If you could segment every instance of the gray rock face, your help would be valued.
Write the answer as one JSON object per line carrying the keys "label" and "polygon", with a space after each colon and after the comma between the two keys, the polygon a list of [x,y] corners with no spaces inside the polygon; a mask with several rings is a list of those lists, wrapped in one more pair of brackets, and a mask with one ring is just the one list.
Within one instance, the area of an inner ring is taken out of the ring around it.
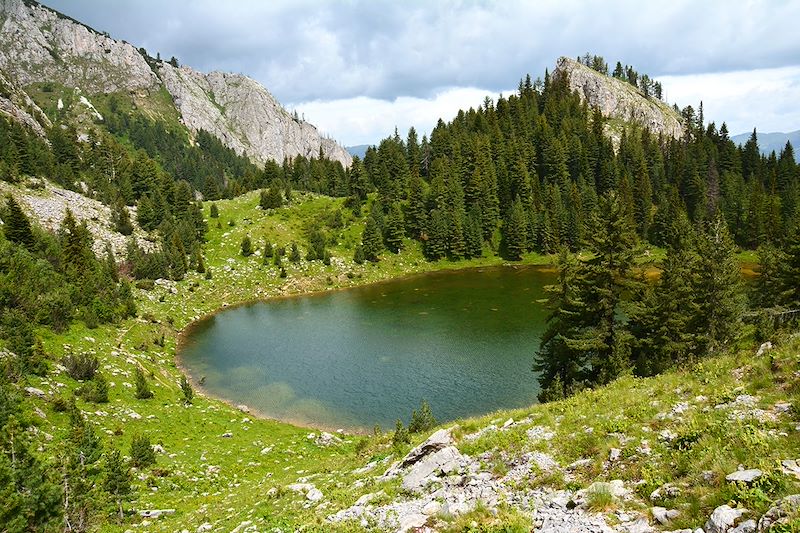
{"label": "gray rock face", "polygon": [[640,125],[657,135],[662,134],[668,137],[679,138],[683,136],[683,129],[678,114],[665,103],[653,98],[647,98],[636,88],[626,82],[597,72],[567,57],[561,57],[553,74],[567,76],[570,89],[578,92],[582,99],[592,107],[598,107],[604,117],[616,119]]}
{"label": "gray rock face", "polygon": [[38,136],[45,137],[45,132],[44,128],[49,128],[52,124],[45,114],[26,93],[14,84],[13,82],[0,72],[0,113],[7,115],[12,119],[26,126],[34,131]]}
{"label": "gray rock face", "polygon": [[158,85],[158,79],[140,53],[133,45],[110,38],[42,6],[27,5],[21,0],[0,0],[0,13],[4,18],[0,32],[0,68],[11,74],[17,83],[22,86],[38,82],[57,81],[68,87],[78,86],[89,92],[113,92],[123,90],[131,91],[154,88]]}
{"label": "gray rock face", "polygon": [[[33,83],[54,82],[90,95],[101,93],[127,92],[139,100],[146,99],[164,88],[169,92],[185,126],[193,133],[203,129],[220,139],[225,145],[261,164],[269,160],[281,162],[287,157],[324,155],[349,167],[352,161],[350,154],[333,140],[321,135],[312,124],[292,117],[262,85],[243,75],[215,72],[204,74],[187,67],[176,68],[163,61],[153,68],[135,46],[109,37],[43,6],[25,3],[21,0],[0,0],[0,72],[5,73],[7,80],[0,78],[0,90],[13,84],[23,88]],[[8,98],[6,89],[0,91],[0,110],[40,131],[42,120],[28,113],[27,102]]]}
{"label": "gray rock face", "polygon": [[261,163],[270,160],[281,162],[287,157],[292,158],[296,156],[315,157],[320,153],[347,166],[352,162],[352,158],[346,150],[330,139],[322,137],[313,125],[292,117],[262,85],[246,76],[219,72],[204,74],[185,66],[176,68],[166,62],[159,66],[159,74],[181,115],[183,123],[194,132],[203,129],[217,137],[238,153],[242,153]]}

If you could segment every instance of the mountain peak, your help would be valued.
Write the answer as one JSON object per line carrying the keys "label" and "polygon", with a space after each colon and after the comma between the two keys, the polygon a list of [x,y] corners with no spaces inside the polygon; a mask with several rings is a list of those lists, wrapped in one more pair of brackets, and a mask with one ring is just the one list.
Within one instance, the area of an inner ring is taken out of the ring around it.
{"label": "mountain peak", "polygon": [[237,74],[215,72],[204,74],[187,67],[177,68],[171,64],[149,56],[144,49],[111,37],[31,0],[0,0],[0,70],[13,86],[25,91],[35,84],[56,84],[70,91],[77,89],[88,96],[117,93],[135,101],[156,100],[165,91],[169,94],[183,124],[193,134],[202,129],[208,131],[230,148],[260,164],[270,160],[279,162],[299,155],[309,157],[321,154],[348,167],[352,160],[348,152],[334,141],[320,135],[313,125],[297,119],[287,112],[267,90],[253,79]]}
{"label": "mountain peak", "polygon": [[679,114],[664,102],[656,98],[647,96],[639,89],[623,80],[606,75],[567,57],[560,57],[553,75],[562,75],[567,77],[570,89],[578,93],[583,101],[592,107],[598,107],[604,117],[638,125],[647,129],[652,133],[680,139],[684,133]]}

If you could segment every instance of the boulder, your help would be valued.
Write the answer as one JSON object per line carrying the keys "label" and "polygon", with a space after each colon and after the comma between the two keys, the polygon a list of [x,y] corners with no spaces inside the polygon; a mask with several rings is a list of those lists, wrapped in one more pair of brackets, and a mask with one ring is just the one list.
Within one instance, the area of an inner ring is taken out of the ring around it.
{"label": "boulder", "polygon": [[754,533],[756,530],[756,521],[751,519],[745,521],[741,523],[733,529],[732,529],[730,533]]}
{"label": "boulder", "polygon": [[663,507],[656,506],[651,508],[651,513],[654,519],[662,525],[666,525],[676,518],[680,513],[676,509],[669,510]]}
{"label": "boulder", "polygon": [[753,482],[762,476],[763,472],[759,469],[749,469],[747,470],[739,470],[735,472],[731,473],[726,476],[726,481],[731,482],[743,482],[749,484]]}
{"label": "boulder", "polygon": [[743,515],[749,511],[747,509],[733,508],[727,505],[723,505],[716,508],[705,525],[705,533],[726,533],[732,529]]}
{"label": "boulder", "polygon": [[773,347],[772,342],[768,341],[762,344],[761,344],[757,351],[756,356],[758,357],[762,356],[765,352],[772,349]]}
{"label": "boulder", "polygon": [[33,387],[25,387],[25,391],[28,395],[38,397],[36,398],[45,399],[47,394],[43,391],[37,388]]}
{"label": "boulder", "polygon": [[781,461],[782,471],[784,474],[793,476],[800,481],[800,460],[790,459]]}
{"label": "boulder", "polygon": [[414,491],[419,489],[432,481],[433,476],[440,474],[448,474],[459,471],[467,461],[466,457],[461,454],[454,446],[447,446],[425,457],[412,465],[406,474],[404,475],[402,485],[404,489]]}
{"label": "boulder", "polygon": [[430,435],[428,439],[410,451],[401,461],[401,466],[406,467],[416,462],[423,457],[431,453],[442,449],[453,444],[453,441],[451,433],[453,428],[448,428],[439,430]]}

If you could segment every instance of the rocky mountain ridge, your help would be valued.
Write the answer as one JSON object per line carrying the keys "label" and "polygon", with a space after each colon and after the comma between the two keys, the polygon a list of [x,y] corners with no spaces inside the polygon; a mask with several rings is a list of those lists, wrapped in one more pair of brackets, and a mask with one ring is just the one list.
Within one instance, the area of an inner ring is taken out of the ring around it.
{"label": "rocky mountain ridge", "polygon": [[[651,97],[647,97],[635,87],[626,82],[598,72],[567,57],[560,57],[554,72],[554,76],[566,76],[571,90],[576,92],[592,107],[598,107],[604,117],[638,125],[649,130],[654,134],[680,139],[684,133],[679,114],[664,102]],[[608,131],[613,138],[617,132]]]}
{"label": "rocky mountain ridge", "polygon": [[[229,147],[261,164],[269,160],[281,162],[287,157],[324,155],[347,166],[353,159],[346,150],[334,141],[321,135],[313,125],[297,119],[287,112],[267,90],[256,81],[241,75],[216,72],[204,74],[187,67],[179,68],[147,56],[144,50],[95,30],[31,0],[0,0],[0,72],[6,79],[1,86],[12,85],[23,91],[34,84],[56,83],[68,88],[79,88],[86,95],[121,93],[135,99],[154,98],[162,89],[169,93],[183,123],[192,134],[203,128],[213,134]],[[25,105],[9,105],[9,91],[3,89],[0,110],[36,129],[29,119],[24,117]],[[46,125],[34,117],[41,127]]]}

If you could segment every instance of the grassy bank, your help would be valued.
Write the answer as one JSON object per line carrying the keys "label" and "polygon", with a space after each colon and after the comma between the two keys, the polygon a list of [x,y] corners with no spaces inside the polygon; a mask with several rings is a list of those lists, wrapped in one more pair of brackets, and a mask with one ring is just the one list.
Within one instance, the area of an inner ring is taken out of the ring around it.
{"label": "grassy bank", "polygon": [[[364,224],[345,209],[342,224],[328,230],[337,237],[329,267],[318,261],[282,262],[288,276],[280,278],[278,266],[264,263],[259,252],[265,240],[282,247],[296,242],[305,256],[305,224],[328,225],[343,200],[298,193],[290,206],[269,212],[258,210],[256,192],[236,199],[217,202],[221,217],[209,220],[205,263],[212,276],[190,273],[185,280],[136,290],[139,318],[91,330],[79,324],[62,334],[45,334],[45,347],[55,361],[67,353],[95,353],[111,386],[108,404],[77,403],[110,444],[128,453],[132,435],[145,434],[162,447],[156,467],[137,473],[137,496],[126,505],[129,510],[176,509],[174,514],[143,522],[131,517],[123,525],[109,521],[102,530],[123,531],[138,523],[151,531],[193,531],[206,522],[218,531],[230,531],[248,520],[260,531],[274,527],[331,530],[324,517],[353,503],[359,496],[382,488],[389,499],[400,492],[397,481],[378,484],[368,476],[351,471],[394,453],[388,436],[341,435],[342,443],[325,447],[308,438],[310,430],[256,417],[200,393],[191,406],[184,406],[179,385],[181,374],[175,359],[180,332],[195,320],[224,307],[250,300],[337,289],[435,270],[498,265],[504,262],[496,256],[459,262],[426,262],[415,242],[399,254],[384,253],[379,264],[354,265],[353,250]],[[752,360],[752,346],[686,370],[646,380],[625,378],[606,388],[554,404],[461,421],[460,435],[500,420],[530,418],[530,425],[547,425],[558,436],[547,445],[525,440],[525,424],[511,431],[493,432],[460,447],[471,455],[491,450],[496,464],[487,465],[500,474],[514,456],[544,445],[563,466],[581,457],[592,462],[571,479],[542,475],[529,483],[580,487],[597,478],[644,480],[636,492],[643,493],[671,480],[688,486],[673,503],[688,507],[681,520],[696,523],[712,504],[735,497],[719,476],[741,463],[751,468],[752,459],[774,472],[776,458],[798,457],[800,449],[792,410],[767,421],[745,419],[729,421],[726,410],[714,408],[745,394],[758,396],[757,405],[767,410],[797,392],[797,340],[779,350],[780,369],[773,372],[768,359]],[[43,445],[54,453],[68,425],[66,414],[55,412],[48,399],[69,394],[80,385],[58,369],[45,379],[31,378],[29,385],[44,390],[46,398],[28,397],[43,413],[33,422],[52,439],[42,436]],[[325,493],[321,505],[312,504],[284,487],[306,478]],[[134,398],[134,370],[143,368],[156,395],[147,401]],[[240,254],[241,240],[248,234],[258,252],[246,258]],[[667,428],[687,444],[676,447],[657,437]],[[620,448],[622,461],[603,469],[611,447]],[[530,253],[521,264],[550,264],[551,258]],[[695,484],[700,471],[713,471],[713,484]],[[653,453],[647,457],[634,451],[646,438]],[[667,415],[681,401],[690,405],[677,416]],[[642,256],[643,264],[661,258],[660,250]],[[771,493],[790,490],[785,482]],[[474,519],[489,522],[493,518],[477,514]]]}

